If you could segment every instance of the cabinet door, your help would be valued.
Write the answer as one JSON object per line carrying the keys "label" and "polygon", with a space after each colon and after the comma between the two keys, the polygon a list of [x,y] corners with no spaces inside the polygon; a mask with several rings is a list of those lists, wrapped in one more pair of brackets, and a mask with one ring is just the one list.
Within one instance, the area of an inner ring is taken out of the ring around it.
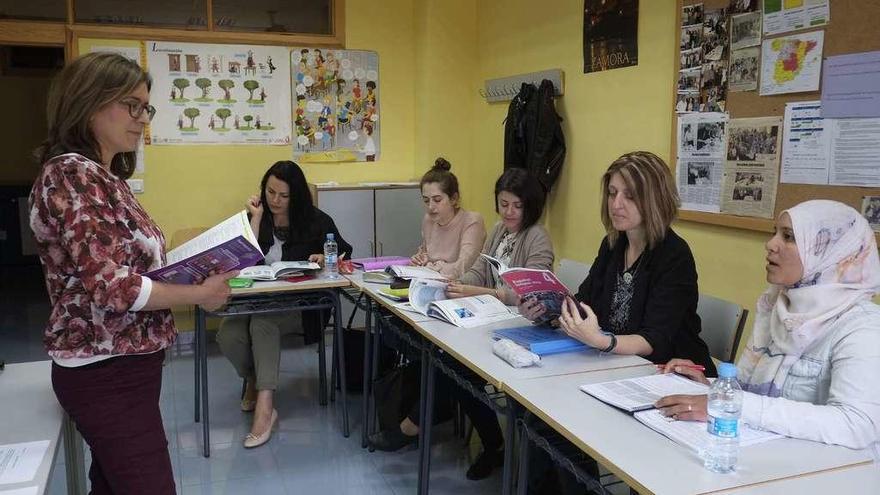
{"label": "cabinet door", "polygon": [[355,190],[318,191],[318,207],[332,217],[343,238],[352,245],[354,252],[348,254],[349,259],[353,257],[373,257],[374,235],[374,220],[373,189]]}
{"label": "cabinet door", "polygon": [[421,198],[421,192],[419,187],[396,189],[376,189],[375,194],[377,255],[392,256],[390,255],[409,256],[415,253],[421,242],[421,224],[424,214]]}

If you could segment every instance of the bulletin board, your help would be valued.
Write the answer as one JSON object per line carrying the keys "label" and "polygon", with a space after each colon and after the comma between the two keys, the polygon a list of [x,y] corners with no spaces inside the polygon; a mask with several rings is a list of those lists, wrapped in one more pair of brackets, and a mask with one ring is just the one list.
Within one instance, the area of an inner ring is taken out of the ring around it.
{"label": "bulletin board", "polygon": [[[830,0],[830,20],[828,24],[814,29],[806,29],[786,34],[825,30],[823,57],[870,51],[880,50],[880,36],[876,22],[880,17],[880,2],[859,0]],[[863,195],[880,195],[880,188],[780,183],[777,189],[774,218],[783,210],[809,199],[830,199],[840,201],[860,210]],[[821,99],[821,91],[765,96],[760,96],[758,91],[728,92],[725,110],[731,119],[773,116],[783,116],[786,103]],[[771,219],[682,210],[679,217],[683,220],[772,233],[774,223]],[[730,0],[677,0],[675,40],[675,54],[679,51],[682,6],[702,3],[706,9],[728,7]],[[673,112],[672,129],[671,164],[677,163],[677,114]],[[678,80],[680,59],[677,55],[674,60],[672,107],[676,102],[675,86]],[[779,35],[763,38],[771,39]]]}

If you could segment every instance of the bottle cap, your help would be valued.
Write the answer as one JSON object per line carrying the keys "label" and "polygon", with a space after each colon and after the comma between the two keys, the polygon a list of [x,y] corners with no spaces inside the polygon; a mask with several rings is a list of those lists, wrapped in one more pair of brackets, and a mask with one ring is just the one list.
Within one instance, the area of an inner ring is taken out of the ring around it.
{"label": "bottle cap", "polygon": [[332,233],[327,233],[326,235],[326,239],[329,240],[334,240],[334,234]]}
{"label": "bottle cap", "polygon": [[720,363],[717,369],[720,378],[736,378],[737,374],[737,368],[735,364],[724,362],[725,363]]}

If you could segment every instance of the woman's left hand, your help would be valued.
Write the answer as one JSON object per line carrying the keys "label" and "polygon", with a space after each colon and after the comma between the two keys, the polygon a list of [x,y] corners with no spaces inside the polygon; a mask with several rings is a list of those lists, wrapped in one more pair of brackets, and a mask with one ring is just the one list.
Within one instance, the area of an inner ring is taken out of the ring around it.
{"label": "woman's left hand", "polygon": [[658,408],[663,415],[678,420],[703,421],[707,421],[707,395],[671,395],[662,398],[655,403],[655,407]]}
{"label": "woman's left hand", "polygon": [[482,288],[470,285],[462,284],[456,281],[457,282],[451,282],[447,285],[446,294],[448,298],[458,298],[472,296],[481,294],[485,292]]}
{"label": "woman's left hand", "polygon": [[[558,320],[560,326],[569,336],[595,348],[605,348],[603,340],[604,336],[600,330],[598,323],[598,319],[589,305],[577,302],[573,299],[567,296],[562,305],[561,315]],[[587,315],[586,319],[582,318],[577,306],[579,304],[584,309]]]}
{"label": "woman's left hand", "polygon": [[313,254],[309,256],[308,261],[318,263],[322,268],[324,265],[324,255],[322,254]]}

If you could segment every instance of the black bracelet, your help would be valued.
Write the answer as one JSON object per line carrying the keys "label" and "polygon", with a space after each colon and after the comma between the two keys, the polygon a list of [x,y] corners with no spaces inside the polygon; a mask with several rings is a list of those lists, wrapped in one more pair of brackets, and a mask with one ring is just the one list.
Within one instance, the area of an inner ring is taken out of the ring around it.
{"label": "black bracelet", "polygon": [[615,334],[610,332],[605,334],[611,337],[611,341],[608,347],[604,349],[603,348],[600,352],[607,354],[607,353],[611,353],[616,346],[617,344],[617,338]]}

